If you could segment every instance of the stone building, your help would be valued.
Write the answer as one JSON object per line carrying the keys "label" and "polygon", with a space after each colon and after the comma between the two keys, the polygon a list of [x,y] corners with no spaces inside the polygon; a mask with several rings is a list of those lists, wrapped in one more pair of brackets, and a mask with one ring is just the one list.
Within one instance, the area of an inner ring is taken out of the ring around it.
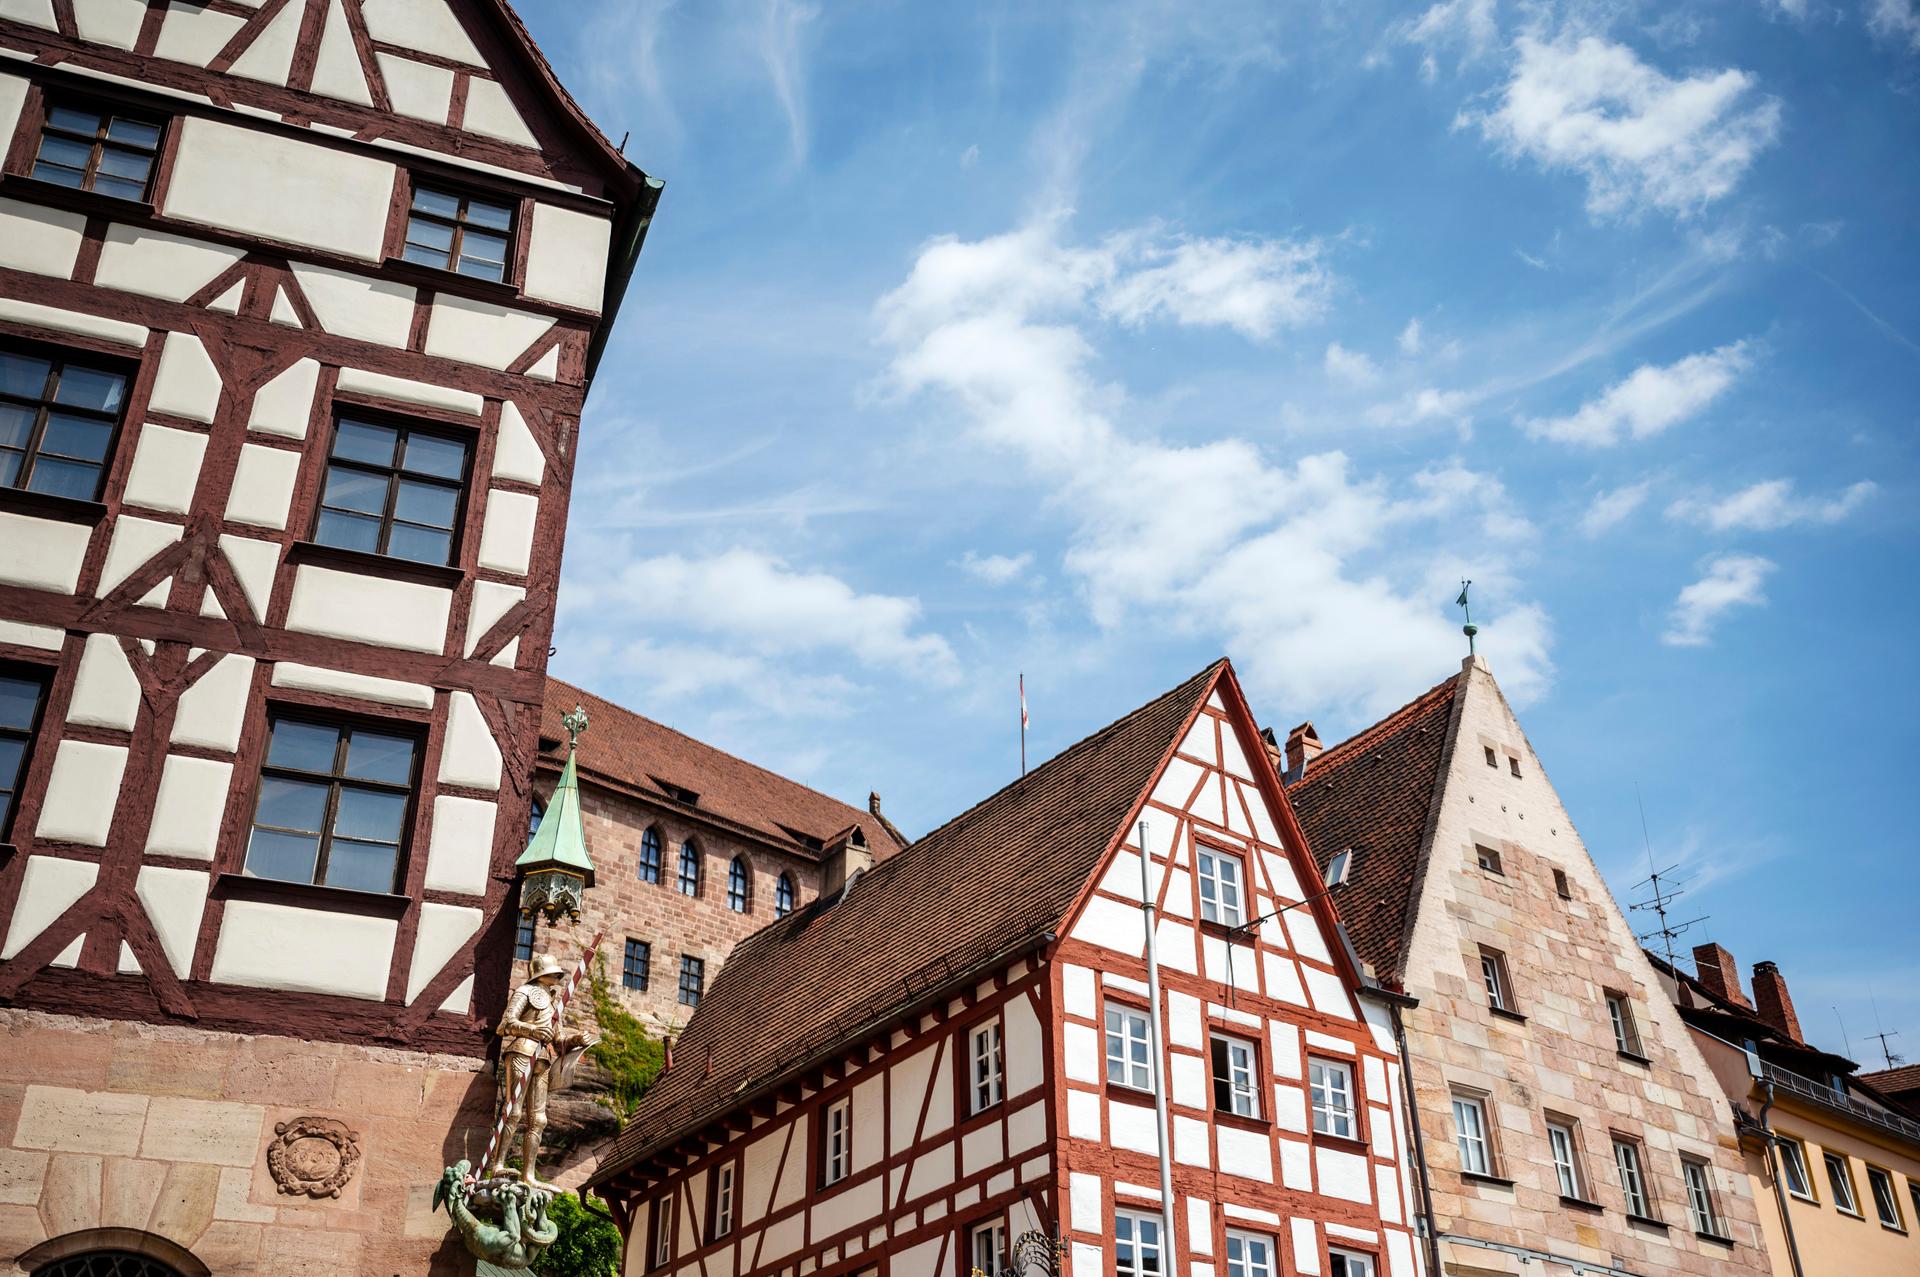
{"label": "stone building", "polygon": [[1866,1273],[1920,1273],[1920,1124],[1876,1084],[1887,1074],[1859,1074],[1855,1062],[1813,1046],[1804,1036],[1784,977],[1773,962],[1759,962],[1753,968],[1751,997],[1743,990],[1734,957],[1716,943],[1693,949],[1694,975],[1650,953],[1649,959],[1732,1105],[1773,1277],[1840,1277]]}
{"label": "stone building", "polygon": [[100,1251],[143,1253],[156,1274],[471,1272],[428,1203],[434,1179],[491,1120],[490,1033],[510,972],[512,865],[523,844],[579,414],[659,192],[572,103],[504,0],[264,0],[260,3],[21,0],[0,7],[0,1039],[0,1269],[90,1271]]}
{"label": "stone building", "polygon": [[[624,1224],[627,1273],[699,1277],[964,1277],[971,1267],[995,1272],[1057,1239],[1064,1271],[1078,1276],[1413,1277],[1422,1271],[1412,1231],[1415,1206],[1402,1083],[1388,1008],[1363,985],[1231,670],[1224,660],[1053,758],[932,833],[741,943],[692,1020],[675,1058],[592,1176]],[[1143,879],[1151,882],[1158,985],[1144,955]]]}
{"label": "stone building", "polygon": [[1762,1270],[1766,1264],[1750,1178],[1724,1094],[1598,871],[1486,663],[1469,657],[1460,672],[1357,736],[1324,752],[1310,723],[1295,729],[1280,748],[1294,808],[1319,860],[1347,853],[1350,878],[1336,895],[1358,953],[1382,982],[1419,1000],[1403,1014],[1427,1175],[1424,1205],[1438,1268],[1445,1274],[1690,1274],[1719,1277]]}
{"label": "stone building", "polygon": [[[754,931],[843,883],[850,872],[893,854],[906,840],[880,813],[879,795],[870,795],[867,809],[855,808],[556,679],[547,680],[535,785],[541,795],[549,794],[566,757],[560,717],[578,704],[588,711],[593,727],[577,759],[587,840],[596,862],[596,883],[571,934],[605,933],[601,951],[609,984],[627,1008],[659,1031],[670,1033],[684,1025],[735,945]],[[532,920],[522,922],[516,956],[523,958],[542,946]]]}

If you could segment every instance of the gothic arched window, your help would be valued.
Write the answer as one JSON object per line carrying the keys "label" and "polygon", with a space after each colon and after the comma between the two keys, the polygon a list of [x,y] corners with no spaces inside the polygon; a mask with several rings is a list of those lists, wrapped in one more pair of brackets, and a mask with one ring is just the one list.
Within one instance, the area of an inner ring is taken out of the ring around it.
{"label": "gothic arched window", "polygon": [[641,840],[638,868],[639,881],[656,884],[660,882],[662,867],[662,853],[660,836],[655,828],[649,827],[643,833]]}
{"label": "gothic arched window", "polygon": [[678,861],[677,886],[681,894],[691,897],[698,896],[700,883],[700,868],[698,850],[690,838],[681,845]]}
{"label": "gothic arched window", "polygon": [[727,901],[729,909],[737,913],[748,913],[750,898],[750,874],[746,863],[742,857],[735,856],[729,866]]}
{"label": "gothic arched window", "polygon": [[789,875],[783,872],[779,876],[776,886],[776,917],[785,917],[795,908],[795,891],[793,883]]}

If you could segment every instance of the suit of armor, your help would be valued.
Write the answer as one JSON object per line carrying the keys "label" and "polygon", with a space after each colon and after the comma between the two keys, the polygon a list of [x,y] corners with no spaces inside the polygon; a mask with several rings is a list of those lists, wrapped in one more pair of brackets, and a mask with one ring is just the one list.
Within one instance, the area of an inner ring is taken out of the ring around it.
{"label": "suit of armor", "polygon": [[543,1184],[536,1178],[536,1162],[542,1135],[546,1126],[550,1074],[556,1061],[590,1044],[590,1038],[578,1030],[566,1027],[557,988],[563,977],[562,968],[548,955],[535,957],[532,977],[511,996],[497,1030],[502,1046],[505,1121],[494,1165],[485,1169],[485,1178],[507,1173],[505,1163],[515,1130],[523,1126],[521,1179],[531,1184]]}

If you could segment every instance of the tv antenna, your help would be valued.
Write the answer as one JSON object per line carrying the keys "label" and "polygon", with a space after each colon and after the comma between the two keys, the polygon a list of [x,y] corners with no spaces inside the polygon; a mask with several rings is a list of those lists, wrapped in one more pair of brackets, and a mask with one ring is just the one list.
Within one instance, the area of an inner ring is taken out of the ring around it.
{"label": "tv antenna", "polygon": [[1901,1054],[1892,1052],[1887,1045],[1887,1039],[1899,1035],[1898,1031],[1885,1031],[1877,1011],[1877,1002],[1870,984],[1869,995],[1876,1022],[1876,1028],[1882,1030],[1869,1036],[1879,1042],[1888,1069],[1892,1069],[1904,1063],[1906,1058]]}
{"label": "tv antenna", "polygon": [[1675,877],[1678,863],[1663,870],[1657,868],[1651,849],[1643,802],[1636,782],[1635,789],[1650,872],[1648,877],[1635,884],[1633,890],[1647,889],[1647,899],[1630,904],[1630,909],[1642,912],[1651,911],[1659,921],[1657,926],[1635,937],[1642,946],[1659,939],[1669,969],[1678,972],[1673,941],[1695,925],[1708,919],[1708,914],[1677,922],[1670,919],[1668,907],[1685,894],[1686,880]]}

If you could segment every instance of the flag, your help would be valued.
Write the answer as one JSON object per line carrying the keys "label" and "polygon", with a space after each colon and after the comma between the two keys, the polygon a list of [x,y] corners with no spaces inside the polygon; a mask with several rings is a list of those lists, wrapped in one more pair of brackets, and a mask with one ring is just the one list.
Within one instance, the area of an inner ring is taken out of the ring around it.
{"label": "flag", "polygon": [[1030,722],[1026,698],[1024,692],[1024,676],[1022,672],[1019,679],[1019,696],[1021,725],[1023,732],[1030,726]]}
{"label": "flag", "polygon": [[1468,583],[1463,583],[1463,587],[1458,597],[1455,602],[1455,606],[1459,606],[1464,607],[1468,605]]}

